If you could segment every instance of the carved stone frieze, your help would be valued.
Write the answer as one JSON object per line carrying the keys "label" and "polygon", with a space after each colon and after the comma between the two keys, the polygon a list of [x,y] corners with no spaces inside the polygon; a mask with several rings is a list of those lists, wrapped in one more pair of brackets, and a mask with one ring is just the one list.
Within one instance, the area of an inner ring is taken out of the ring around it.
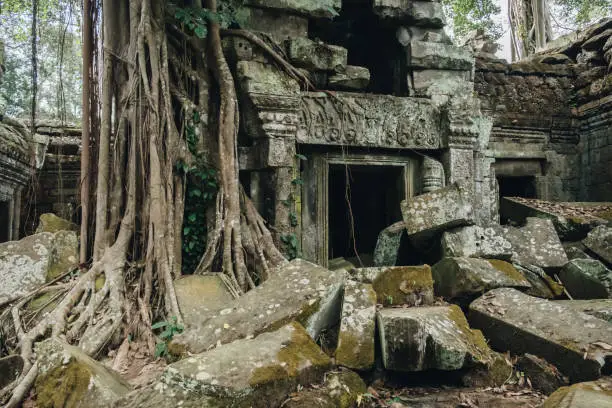
{"label": "carved stone frieze", "polygon": [[401,148],[438,149],[441,144],[441,112],[428,100],[412,98],[402,98],[385,95],[366,95],[346,93],[336,93],[332,96],[325,93],[304,93],[301,100],[300,119],[297,135],[297,142],[307,144],[369,146]]}

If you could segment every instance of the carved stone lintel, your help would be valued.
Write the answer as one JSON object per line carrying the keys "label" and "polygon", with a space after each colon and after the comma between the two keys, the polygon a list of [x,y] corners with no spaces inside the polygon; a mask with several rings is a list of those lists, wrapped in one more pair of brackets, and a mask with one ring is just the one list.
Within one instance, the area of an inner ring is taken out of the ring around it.
{"label": "carved stone lintel", "polygon": [[440,111],[430,101],[416,98],[401,98],[385,95],[364,95],[338,92],[332,97],[324,93],[303,93],[299,127],[297,134],[298,143],[328,145],[372,146],[400,148],[436,149],[440,147],[441,121]]}

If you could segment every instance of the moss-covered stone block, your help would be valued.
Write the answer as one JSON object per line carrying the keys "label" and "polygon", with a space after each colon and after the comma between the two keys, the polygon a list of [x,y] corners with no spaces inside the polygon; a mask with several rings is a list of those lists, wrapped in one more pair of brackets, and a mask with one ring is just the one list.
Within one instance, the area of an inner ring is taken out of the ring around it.
{"label": "moss-covered stone block", "polygon": [[64,343],[57,339],[52,338],[37,344],[36,349],[39,365],[39,373],[35,385],[37,406],[43,408],[72,408],[92,406],[109,406],[130,391],[130,386],[115,372],[89,357],[78,348]]}
{"label": "moss-covered stone block", "polygon": [[61,231],[78,231],[78,225],[69,221],[59,217],[52,213],[44,213],[39,218],[39,225],[37,226],[36,233],[47,232],[55,233]]}
{"label": "moss-covered stone block", "polygon": [[596,381],[579,383],[566,387],[562,387],[549,396],[542,406],[542,408],[606,408],[612,406],[612,380],[608,377]]}
{"label": "moss-covered stone block", "polygon": [[350,281],[346,283],[342,311],[342,317],[339,331],[338,344],[335,354],[336,364],[358,370],[368,370],[374,366],[375,358],[375,327],[376,305],[376,294],[370,284]]}
{"label": "moss-covered stone block", "polygon": [[435,283],[435,293],[448,299],[465,298],[483,293],[491,289],[502,287],[531,288],[530,282],[511,264],[500,260],[487,260],[475,258],[448,257],[443,259],[432,267],[432,272]]}
{"label": "moss-covered stone block", "polygon": [[287,51],[289,59],[295,66],[311,70],[341,72],[345,72],[347,64],[348,52],[346,48],[328,44],[318,41],[314,41],[304,37],[288,39],[287,44]]}
{"label": "moss-covered stone block", "polygon": [[484,337],[480,331],[471,329],[461,309],[457,305],[447,306],[423,307],[395,309],[383,309],[377,312],[378,325],[384,366],[387,370],[414,372],[432,369],[443,370],[456,370],[481,364],[490,364],[493,359],[492,353]]}
{"label": "moss-covered stone block", "polygon": [[354,372],[347,370],[331,372],[325,375],[325,381],[323,385],[305,389],[293,395],[282,404],[283,407],[288,408],[351,408],[357,406],[360,396],[366,394],[367,390],[366,385],[359,375]]}
{"label": "moss-covered stone block", "polygon": [[433,303],[433,291],[434,283],[431,268],[427,265],[421,266],[403,266],[358,268],[353,271],[353,275],[354,279],[366,283],[371,283],[377,297],[377,302],[386,306],[401,305],[429,305]]}
{"label": "moss-covered stone block", "polygon": [[168,366],[159,380],[144,390],[139,390],[117,404],[121,407],[131,407],[164,406],[159,404],[169,403],[176,407],[177,401],[181,401],[180,406],[194,407],[199,406],[214,407],[259,408],[276,407],[280,405],[287,395],[299,385],[304,386],[322,381],[324,374],[331,366],[330,358],[319,348],[300,324],[294,322],[275,331],[262,334],[254,339],[242,339],[216,348],[206,352],[190,356]]}

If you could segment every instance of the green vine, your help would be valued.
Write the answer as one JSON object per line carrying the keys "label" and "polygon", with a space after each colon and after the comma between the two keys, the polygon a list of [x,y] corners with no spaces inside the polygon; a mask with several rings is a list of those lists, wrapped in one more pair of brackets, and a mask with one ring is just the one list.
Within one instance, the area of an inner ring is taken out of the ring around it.
{"label": "green vine", "polygon": [[199,112],[194,112],[191,119],[185,125],[185,137],[188,148],[195,159],[193,166],[181,161],[177,163],[177,169],[186,179],[184,216],[182,236],[182,274],[190,274],[194,272],[206,248],[207,225],[205,213],[208,207],[215,202],[215,198],[218,190],[217,171],[209,167],[205,161],[203,155],[197,151],[198,137],[195,129],[200,122]]}

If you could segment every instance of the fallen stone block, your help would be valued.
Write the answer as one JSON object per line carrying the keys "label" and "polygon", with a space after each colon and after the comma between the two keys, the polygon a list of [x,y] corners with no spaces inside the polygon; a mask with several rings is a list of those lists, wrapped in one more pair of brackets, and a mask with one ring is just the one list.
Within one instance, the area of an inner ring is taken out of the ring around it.
{"label": "fallen stone block", "polygon": [[451,228],[474,224],[473,199],[473,194],[465,187],[455,183],[447,187],[402,201],[401,205],[403,217],[408,237],[412,239],[430,238]]}
{"label": "fallen stone block", "polygon": [[186,350],[192,353],[200,353],[217,345],[229,343],[238,339],[254,336],[273,330],[293,320],[301,322],[313,339],[317,339],[323,330],[332,328],[339,323],[341,311],[341,301],[344,288],[344,271],[333,272],[305,260],[295,259],[272,273],[269,279],[255,289],[248,292],[232,302],[227,304],[225,309],[220,310],[208,319],[191,327],[187,327],[185,331],[174,338],[170,348],[173,353],[183,354]]}
{"label": "fallen stone block", "polygon": [[346,90],[348,91],[363,90],[367,88],[370,82],[370,73],[369,68],[347,65],[344,72],[339,72],[329,77],[328,84],[330,89]]}
{"label": "fallen stone block", "polygon": [[342,316],[338,338],[338,345],[335,352],[336,364],[357,370],[369,370],[374,366],[375,358],[375,329],[376,307],[376,295],[371,285],[352,281],[346,282],[342,311]]}
{"label": "fallen stone block", "polygon": [[508,358],[504,355],[500,353],[492,352],[492,358],[490,362],[486,364],[480,364],[468,370],[461,378],[462,384],[467,387],[479,388],[492,387],[500,387],[504,385],[512,375],[513,367]]}
{"label": "fallen stone block", "polygon": [[320,382],[325,372],[331,368],[331,360],[321,350],[299,323],[294,322],[275,331],[265,333],[253,339],[241,339],[206,352],[190,356],[168,366],[158,381],[142,390],[132,393],[117,404],[118,407],[160,407],[164,406],[199,407],[251,407],[256,408],[279,407],[288,394],[299,385],[303,386]]}
{"label": "fallen stone block", "polygon": [[35,384],[37,406],[46,407],[99,407],[110,406],[129,392],[131,387],[117,373],[86,355],[80,348],[68,345],[57,339],[52,338],[36,344],[35,349],[39,366],[39,372]]}
{"label": "fallen stone block", "polygon": [[411,306],[422,305],[431,305],[433,302],[434,290],[431,269],[427,264],[422,266],[406,266],[384,267],[356,268],[352,273],[353,278],[358,281],[366,283],[371,283],[376,295],[378,303],[388,306],[397,305],[407,305]]}
{"label": "fallen stone block", "polygon": [[397,264],[402,237],[405,233],[405,225],[403,221],[400,221],[382,230],[379,234],[373,256],[375,266],[393,266]]}
{"label": "fallen stone block", "polygon": [[383,309],[377,313],[377,317],[384,367],[389,370],[411,372],[431,369],[446,370],[455,370],[480,364],[486,364],[492,361],[492,354],[481,332],[470,328],[460,308],[455,305],[447,306]]}
{"label": "fallen stone block", "polygon": [[559,300],[555,302],[561,304],[564,306],[569,307],[575,310],[598,318],[612,323],[612,299],[592,299],[588,300]]}
{"label": "fallen stone block", "polygon": [[174,282],[175,291],[185,326],[192,326],[203,322],[211,317],[212,313],[221,309],[232,303],[234,298],[220,277],[216,274],[212,274],[203,276],[197,275],[184,276]]}
{"label": "fallen stone block", "polygon": [[489,260],[474,258],[444,258],[432,267],[432,273],[434,281],[435,294],[449,299],[462,298],[478,295],[495,288],[503,287],[530,288],[531,286],[527,279],[512,265],[504,261],[498,260]]}
{"label": "fallen stone block", "polygon": [[516,365],[518,370],[524,374],[530,381],[531,385],[536,389],[541,391],[548,395],[549,395],[561,387],[569,384],[567,377],[563,376],[556,367],[545,360],[532,354],[526,354],[518,358]]}
{"label": "fallen stone block", "polygon": [[488,292],[470,305],[470,322],[473,327],[481,329],[494,349],[519,354],[531,353],[540,356],[556,366],[574,382],[599,378],[602,371],[606,372],[612,363],[612,350],[603,345],[612,338],[612,324],[551,301],[533,297],[511,288],[500,288]]}
{"label": "fallen stone block", "polygon": [[346,258],[339,257],[328,261],[328,269],[331,271],[341,271],[341,270],[346,272],[349,273],[355,268],[354,264],[353,264],[345,259]]}
{"label": "fallen stone block", "polygon": [[449,44],[435,42],[417,41],[411,41],[411,54],[409,64],[411,67],[421,69],[433,69],[463,71],[471,71],[474,65],[474,58],[472,54],[468,49]]}
{"label": "fallen stone block", "polygon": [[513,255],[512,244],[504,237],[500,227],[482,227],[474,225],[454,229],[444,232],[441,242],[443,253],[445,257],[472,257],[511,260]]}
{"label": "fallen stone block", "polygon": [[48,213],[40,215],[39,219],[39,223],[35,233],[49,232],[54,233],[61,231],[78,231],[79,226],[52,213]]}
{"label": "fallen stone block", "polygon": [[345,48],[311,40],[303,37],[287,39],[287,50],[289,60],[297,67],[313,70],[346,72],[348,51]]}
{"label": "fallen stone block", "polygon": [[282,403],[282,407],[287,408],[346,408],[359,406],[358,400],[368,391],[366,385],[359,375],[349,370],[345,370],[340,372],[333,372],[325,374],[325,384],[316,388],[307,388],[291,395],[289,399]]}
{"label": "fallen stone block", "polygon": [[384,0],[374,0],[373,5],[373,11],[379,17],[386,20],[406,21],[416,26],[439,27],[443,27],[446,21],[441,3],[436,2],[422,1]]}
{"label": "fallen stone block", "polygon": [[442,239],[442,245],[445,256],[485,257],[508,260],[523,265],[532,265],[547,269],[559,269],[568,262],[567,256],[551,221],[546,219],[532,218],[527,218],[526,224],[521,227],[491,226],[486,228],[476,227],[459,228],[445,233]]}
{"label": "fallen stone block", "polygon": [[244,4],[258,7],[276,9],[293,14],[298,14],[310,17],[319,18],[332,18],[338,14],[336,10],[340,10],[341,6],[341,0],[316,0],[312,1],[294,0],[247,0]]}
{"label": "fallen stone block", "polygon": [[543,269],[533,265],[525,265],[513,264],[514,267],[528,280],[532,287],[524,291],[527,295],[548,299],[554,299],[564,294],[564,286],[557,282],[547,274]]}
{"label": "fallen stone block", "polygon": [[604,264],[597,260],[577,259],[569,262],[561,269],[559,276],[569,294],[575,299],[603,299],[608,298],[612,299],[612,271],[606,268]]}
{"label": "fallen stone block", "polygon": [[603,260],[608,265],[612,265],[612,227],[600,226],[591,231],[583,241],[583,244],[591,251]]}
{"label": "fallen stone block", "polygon": [[23,369],[24,363],[23,358],[18,355],[11,355],[4,357],[0,358],[0,390],[14,381],[20,376]]}
{"label": "fallen stone block", "polygon": [[468,71],[458,71],[429,69],[423,70],[416,70],[412,72],[412,86],[416,96],[449,95],[454,95],[459,90],[463,88],[470,79],[471,73]]}
{"label": "fallen stone block", "polygon": [[561,388],[556,391],[543,403],[542,408],[607,408],[612,406],[612,380],[608,377],[597,381],[574,384],[570,386]]}
{"label": "fallen stone block", "polygon": [[562,244],[565,250],[567,256],[569,261],[576,259],[594,259],[586,253],[587,249],[586,246],[580,242],[563,242]]}
{"label": "fallen stone block", "polygon": [[36,289],[52,279],[71,269],[77,263],[78,241],[75,233],[70,231],[61,231],[55,234],[46,232],[26,237],[21,240],[7,242],[0,244],[0,275],[2,279],[2,285],[0,285],[0,305],[12,301]]}

